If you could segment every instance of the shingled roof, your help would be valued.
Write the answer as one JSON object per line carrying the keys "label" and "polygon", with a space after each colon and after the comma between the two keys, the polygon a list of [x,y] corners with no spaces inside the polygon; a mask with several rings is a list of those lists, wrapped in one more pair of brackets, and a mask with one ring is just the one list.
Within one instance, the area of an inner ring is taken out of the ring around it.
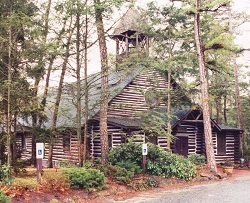
{"label": "shingled roof", "polygon": [[[75,125],[76,109],[76,105],[75,107],[76,101],[75,90],[76,84],[74,83],[64,84],[61,101],[59,109],[59,114],[57,123],[57,127],[63,126],[64,127],[70,127]],[[109,92],[109,102],[126,87],[143,69],[139,67],[132,67],[128,70],[125,70],[117,72],[113,72],[108,75]],[[100,109],[101,82],[101,77],[100,72],[96,74],[91,75],[86,79],[88,80],[89,88],[88,94],[89,98],[89,116],[90,118],[96,114]],[[48,116],[48,120],[45,124],[45,126],[50,126],[53,114],[53,108],[57,92],[57,89],[50,89],[49,94],[47,101],[48,103],[48,107],[46,111]],[[84,96],[82,98],[82,105],[84,105]],[[82,87],[82,95],[84,95],[84,89]],[[83,87],[84,80],[81,81]],[[82,124],[84,121],[82,119]]]}
{"label": "shingled roof", "polygon": [[114,37],[122,35],[127,32],[133,32],[131,33],[138,31],[138,23],[141,19],[141,16],[138,10],[134,8],[130,8],[120,20],[114,31],[113,36]]}
{"label": "shingled roof", "polygon": [[241,129],[237,128],[223,125],[218,125],[222,132],[223,131],[244,131]]}

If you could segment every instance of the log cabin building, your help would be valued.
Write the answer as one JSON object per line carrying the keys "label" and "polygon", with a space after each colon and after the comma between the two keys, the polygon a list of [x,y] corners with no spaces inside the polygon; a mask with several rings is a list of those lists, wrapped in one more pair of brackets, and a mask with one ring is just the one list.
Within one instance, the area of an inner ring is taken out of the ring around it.
{"label": "log cabin building", "polygon": [[[153,68],[149,68],[137,67],[133,64],[126,68],[119,69],[119,65],[116,68],[108,77],[110,95],[108,105],[108,128],[109,144],[110,148],[116,147],[131,140],[138,143],[151,142],[166,149],[168,145],[166,135],[161,135],[149,136],[144,130],[144,125],[151,125],[142,119],[144,115],[151,115],[155,112],[162,113],[156,115],[166,115],[167,109],[166,105],[167,101],[168,84],[170,83],[171,91],[171,129],[174,139],[170,146],[172,152],[187,156],[191,154],[205,154],[205,143],[202,111],[197,105],[193,104],[173,78],[169,81],[166,73],[157,71]],[[116,42],[117,65],[121,64],[124,58],[128,58],[130,53],[136,50],[143,54],[147,58],[149,51],[149,42],[148,37],[137,33],[135,24],[138,18],[138,11],[131,8],[125,16],[121,19],[121,23],[116,28],[112,37]],[[220,125],[211,119],[213,142],[216,161],[218,163],[223,162],[227,157],[235,162],[239,161],[239,154],[241,129]],[[89,122],[88,154],[90,158],[94,158],[101,157],[99,115],[100,89],[100,83],[101,79],[99,73],[88,77],[89,87]],[[58,135],[54,146],[53,161],[69,160],[72,162],[78,162],[78,139],[74,130],[68,130]],[[58,127],[62,126],[68,129],[72,128],[75,122],[74,118],[76,109],[72,102],[75,98],[69,93],[73,91],[71,86],[65,86],[63,92],[58,122]],[[27,159],[31,157],[31,141],[32,135],[20,133],[17,137],[23,150],[22,154],[22,158]],[[46,144],[45,155],[45,162],[48,156],[48,144]],[[50,101],[53,103],[54,94],[51,90]],[[167,126],[166,123],[161,126]],[[50,125],[49,121],[46,125]]]}

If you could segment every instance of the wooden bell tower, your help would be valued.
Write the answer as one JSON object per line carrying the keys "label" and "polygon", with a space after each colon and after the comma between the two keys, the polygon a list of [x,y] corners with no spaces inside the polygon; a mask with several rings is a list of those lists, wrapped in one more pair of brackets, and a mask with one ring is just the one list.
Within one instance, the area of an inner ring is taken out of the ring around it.
{"label": "wooden bell tower", "polygon": [[112,39],[116,41],[116,62],[119,63],[124,57],[128,57],[130,53],[145,53],[146,58],[149,54],[149,41],[148,36],[144,35],[144,34],[139,32],[140,28],[139,28],[141,17],[139,11],[134,8],[130,8],[122,18],[121,18],[119,23],[117,27],[116,27],[112,36]]}

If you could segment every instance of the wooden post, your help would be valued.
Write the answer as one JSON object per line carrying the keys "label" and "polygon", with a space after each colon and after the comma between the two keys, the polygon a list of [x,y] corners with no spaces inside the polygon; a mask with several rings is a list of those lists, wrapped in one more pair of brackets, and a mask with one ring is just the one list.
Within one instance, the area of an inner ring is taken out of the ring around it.
{"label": "wooden post", "polygon": [[40,185],[41,182],[41,178],[42,166],[42,158],[37,158],[37,181]]}
{"label": "wooden post", "polygon": [[149,54],[149,39],[147,35],[146,38],[146,48],[145,46],[146,50],[146,55],[148,58]]}
{"label": "wooden post", "polygon": [[143,155],[142,164],[143,174],[145,174],[146,168],[146,155]]}
{"label": "wooden post", "polygon": [[147,148],[147,144],[142,144],[142,157],[143,155],[142,160],[142,164],[143,172],[145,175],[146,167],[146,162]]}
{"label": "wooden post", "polygon": [[129,42],[127,32],[126,34],[125,42],[126,44],[126,56],[128,56],[129,48]]}
{"label": "wooden post", "polygon": [[119,47],[119,40],[120,39],[116,38],[116,63],[115,61],[116,67],[116,71],[118,71],[118,66],[119,54],[119,50],[120,52]]}
{"label": "wooden post", "polygon": [[37,166],[37,181],[40,185],[41,182],[41,178],[42,166],[42,160],[44,156],[44,143],[36,143],[36,150]]}

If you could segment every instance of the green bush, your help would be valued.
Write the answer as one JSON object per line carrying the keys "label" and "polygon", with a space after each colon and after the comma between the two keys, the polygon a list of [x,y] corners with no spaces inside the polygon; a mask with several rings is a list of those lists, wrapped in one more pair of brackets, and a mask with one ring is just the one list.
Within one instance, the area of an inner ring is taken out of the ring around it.
{"label": "green bush", "polygon": [[11,178],[11,171],[10,167],[9,167],[6,165],[0,165],[0,182],[4,182],[3,183],[8,185],[12,183],[13,182],[13,178]]}
{"label": "green bush", "polygon": [[[165,151],[160,147],[151,143],[148,143],[148,151],[146,169],[147,174],[155,175],[163,177],[175,177],[187,180],[191,179],[197,175],[195,165],[187,159],[182,156]],[[118,147],[114,148],[109,152],[108,157],[109,162],[113,165],[122,162],[127,162],[136,163],[140,168],[142,165],[142,153],[141,144],[131,143],[126,143],[128,144],[123,144]]]}
{"label": "green bush", "polygon": [[147,173],[154,175],[160,176],[165,178],[170,177],[176,177],[182,179],[189,180],[196,176],[197,174],[196,170],[195,165],[188,160],[182,156],[175,154],[170,153],[166,153],[165,157],[160,157],[154,160],[150,159],[147,163]]}
{"label": "green bush", "polygon": [[0,191],[0,203],[11,203],[11,198],[4,193]]}
{"label": "green bush", "polygon": [[76,189],[83,188],[87,190],[91,190],[93,188],[102,189],[106,186],[105,183],[105,177],[103,173],[96,169],[91,169],[72,167],[70,168],[63,168],[62,170],[63,174],[65,174],[69,177],[70,183],[72,188]]}
{"label": "green bush", "polygon": [[124,160],[120,162],[115,163],[117,164],[116,165],[122,168],[124,168],[129,171],[136,173],[134,174],[138,174],[142,173],[142,171],[141,166],[139,166],[134,162],[132,162],[128,160]]}
{"label": "green bush", "polygon": [[[101,167],[101,171],[103,172],[106,177],[110,177],[114,180],[118,182],[127,183],[132,180],[135,174],[135,169],[133,168],[129,168],[132,166],[126,168],[124,167],[123,166],[124,163],[121,164],[121,166],[117,165],[111,165],[109,164],[104,167]],[[137,168],[139,167],[137,166],[136,166]]]}
{"label": "green bush", "polygon": [[188,156],[188,160],[192,162],[193,164],[198,165],[205,164],[205,156],[200,154],[191,154]]}
{"label": "green bush", "polygon": [[129,142],[130,143],[122,144],[115,148],[113,148],[109,151],[108,156],[108,161],[111,165],[115,165],[120,162],[127,161],[137,164],[139,166],[141,166],[142,162],[142,152],[141,145],[135,143]]}
{"label": "green bush", "polygon": [[246,149],[244,155],[245,161],[248,162],[250,161],[250,138],[246,138]]}
{"label": "green bush", "polygon": [[119,182],[127,183],[132,180],[134,176],[134,171],[132,171],[134,170],[130,171],[124,168],[117,166],[117,170],[114,175],[115,175],[116,181]]}

